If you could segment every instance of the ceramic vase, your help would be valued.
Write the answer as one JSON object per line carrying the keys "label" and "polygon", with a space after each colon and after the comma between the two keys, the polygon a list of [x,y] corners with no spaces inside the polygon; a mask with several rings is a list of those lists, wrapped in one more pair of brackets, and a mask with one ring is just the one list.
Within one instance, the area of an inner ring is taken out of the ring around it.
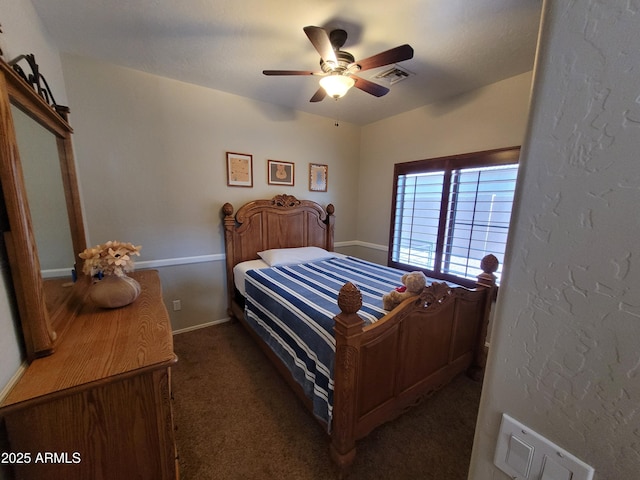
{"label": "ceramic vase", "polygon": [[108,275],[97,281],[90,287],[89,297],[94,304],[102,308],[116,308],[128,305],[137,299],[141,291],[140,284],[133,278],[126,276]]}

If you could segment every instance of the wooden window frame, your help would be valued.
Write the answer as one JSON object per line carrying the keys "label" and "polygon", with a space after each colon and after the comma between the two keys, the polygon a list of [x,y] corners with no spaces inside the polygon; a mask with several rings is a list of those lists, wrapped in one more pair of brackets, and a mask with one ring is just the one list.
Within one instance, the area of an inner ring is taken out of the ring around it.
{"label": "wooden window frame", "polygon": [[[461,169],[487,167],[514,164],[518,164],[520,153],[520,146],[475,152],[394,164],[394,174],[390,225],[389,230],[389,243],[387,264],[392,267],[407,270],[423,270],[428,276],[470,287],[475,285],[475,280],[457,276],[441,271],[444,252],[443,246],[446,233],[447,217],[450,213],[448,208],[452,171]],[[435,268],[433,270],[394,261],[393,257],[395,233],[395,220],[397,204],[398,186],[398,176],[403,175],[434,172],[443,170],[444,178],[441,199],[438,231],[437,236],[434,262]]]}

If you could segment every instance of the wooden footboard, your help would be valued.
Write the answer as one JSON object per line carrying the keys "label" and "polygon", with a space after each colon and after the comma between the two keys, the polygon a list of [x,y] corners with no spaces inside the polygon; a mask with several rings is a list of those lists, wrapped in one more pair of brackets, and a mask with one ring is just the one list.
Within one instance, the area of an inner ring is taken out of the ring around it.
{"label": "wooden footboard", "polygon": [[[495,292],[495,278],[493,274],[497,269],[497,259],[491,254],[482,261],[483,274],[479,275],[476,289],[452,288],[438,282],[426,288],[420,296],[408,299],[378,322],[366,326],[357,313],[362,304],[360,291],[350,282],[342,288],[338,301],[341,312],[335,318],[336,353],[334,371],[333,418],[331,428],[331,454],[341,473],[346,473],[355,456],[356,442],[378,426],[392,419],[466,370],[476,378],[481,376],[484,365],[484,348],[491,301]],[[243,205],[235,215],[232,204],[223,205],[229,315],[243,321],[243,310],[234,297],[233,267],[240,262],[257,258],[260,250],[314,245],[333,251],[334,208],[331,204],[324,209],[317,203],[287,195],[278,195],[269,200],[256,200]],[[305,404],[311,410],[311,403],[285,366],[253,330],[247,325],[248,330]]]}
{"label": "wooden footboard", "polygon": [[348,282],[341,290],[338,301],[341,313],[335,317],[336,356],[334,371],[334,388],[333,421],[331,437],[331,454],[341,473],[346,473],[355,456],[356,442],[378,426],[396,417],[431,393],[445,385],[462,372],[467,371],[476,378],[484,366],[484,349],[490,305],[495,287],[494,273],[497,268],[497,259],[491,255],[482,260],[484,272],[479,278],[477,288],[473,290],[460,287],[452,288],[443,283],[435,283],[425,288],[420,296],[408,299],[377,323],[366,326],[357,313],[362,304],[360,293],[356,286]]}

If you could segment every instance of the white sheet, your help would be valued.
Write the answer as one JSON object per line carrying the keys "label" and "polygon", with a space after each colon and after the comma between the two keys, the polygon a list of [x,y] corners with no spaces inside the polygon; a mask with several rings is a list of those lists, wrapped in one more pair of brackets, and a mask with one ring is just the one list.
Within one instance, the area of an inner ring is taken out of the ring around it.
{"label": "white sheet", "polygon": [[253,260],[242,262],[238,264],[233,268],[234,282],[236,287],[241,294],[245,297],[245,276],[247,271],[254,269],[259,269],[270,268],[268,264],[262,259],[256,259],[258,260]]}

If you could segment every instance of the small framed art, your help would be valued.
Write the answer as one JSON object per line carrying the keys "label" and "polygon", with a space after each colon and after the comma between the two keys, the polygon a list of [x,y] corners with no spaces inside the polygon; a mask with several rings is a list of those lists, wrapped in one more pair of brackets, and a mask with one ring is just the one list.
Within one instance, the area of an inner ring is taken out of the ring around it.
{"label": "small framed art", "polygon": [[328,184],[328,165],[311,163],[309,165],[309,190],[311,191],[326,192]]}
{"label": "small framed art", "polygon": [[232,152],[226,152],[227,162],[227,186],[248,187],[253,187],[253,174],[252,155]]}
{"label": "small framed art", "polygon": [[294,163],[272,160],[268,160],[268,184],[273,185],[283,185],[294,186]]}

